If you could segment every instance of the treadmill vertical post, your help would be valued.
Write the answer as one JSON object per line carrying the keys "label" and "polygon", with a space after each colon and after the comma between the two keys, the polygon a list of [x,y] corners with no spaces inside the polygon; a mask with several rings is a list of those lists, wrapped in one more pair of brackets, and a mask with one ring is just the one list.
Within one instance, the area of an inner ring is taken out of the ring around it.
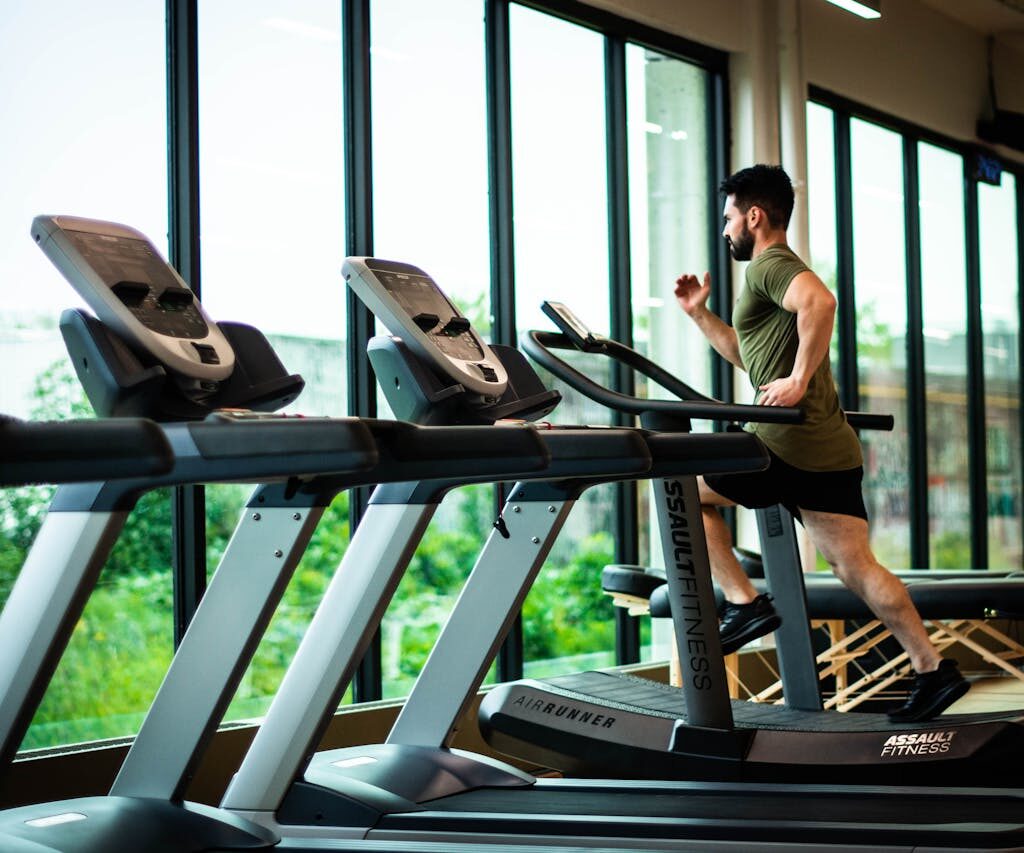
{"label": "treadmill vertical post", "polygon": [[[259,815],[272,814],[281,804],[291,784],[316,746],[386,609],[438,505],[432,500],[424,504],[371,502],[325,594],[253,742],[222,801],[222,808]],[[379,486],[373,495],[378,498],[387,491]]]}
{"label": "treadmill vertical post", "polygon": [[[663,550],[669,600],[686,709],[688,725],[711,729],[732,730],[734,724],[718,624],[717,611],[696,476],[653,480],[653,503],[656,509]],[[690,418],[649,409],[640,414],[641,425],[647,429],[666,432],[691,432]]]}
{"label": "treadmill vertical post", "polygon": [[443,747],[478,687],[495,655],[576,500],[559,493],[556,484],[518,484],[511,494],[501,517],[506,520],[508,538],[493,530],[388,737],[386,743],[431,747]]}
{"label": "treadmill vertical post", "polygon": [[[326,499],[313,506],[262,506],[251,498],[147,715],[110,791],[111,795],[182,799],[202,752],[215,731],[287,586],[326,508]],[[279,554],[277,561],[265,556]],[[256,494],[270,490],[263,486]]]}
{"label": "treadmill vertical post", "polygon": [[716,607],[696,478],[692,476],[652,481],[665,564],[669,599],[688,725],[710,729],[731,730],[734,724],[719,633]]}
{"label": "treadmill vertical post", "polygon": [[765,576],[782,624],[775,632],[776,645],[784,698],[788,707],[799,710],[820,711],[822,706],[816,662],[810,635],[805,586],[801,573],[801,562],[796,540],[794,518],[781,504],[755,510]]}
{"label": "treadmill vertical post", "polygon": [[[51,506],[0,616],[0,741],[0,767],[4,767],[14,758],[70,636],[73,625],[78,621],[95,581],[127,519],[129,510],[105,511],[57,511]],[[77,493],[83,487],[68,486],[58,489],[58,496]]]}

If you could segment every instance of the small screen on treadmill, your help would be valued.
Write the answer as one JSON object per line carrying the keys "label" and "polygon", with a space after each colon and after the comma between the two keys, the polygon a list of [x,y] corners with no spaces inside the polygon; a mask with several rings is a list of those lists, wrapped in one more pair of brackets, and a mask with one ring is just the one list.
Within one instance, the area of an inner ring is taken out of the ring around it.
{"label": "small screen on treadmill", "polygon": [[399,303],[410,319],[422,314],[433,314],[439,318],[438,325],[427,333],[439,349],[448,356],[470,361],[483,359],[485,355],[469,331],[453,335],[446,334],[443,329],[453,317],[462,317],[461,313],[453,306],[430,278],[413,274],[399,273],[375,269],[374,273],[391,296]]}
{"label": "small screen on treadmill", "polygon": [[111,287],[122,281],[141,282],[152,285],[155,292],[161,292],[167,287],[177,288],[181,286],[168,269],[164,260],[157,255],[146,241],[132,238],[67,230],[65,232],[75,247],[106,284]]}

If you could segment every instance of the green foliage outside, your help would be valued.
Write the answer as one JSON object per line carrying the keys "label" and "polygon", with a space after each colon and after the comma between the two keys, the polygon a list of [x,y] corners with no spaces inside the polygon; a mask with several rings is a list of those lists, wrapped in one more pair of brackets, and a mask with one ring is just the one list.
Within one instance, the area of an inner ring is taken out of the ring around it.
{"label": "green foliage outside", "polygon": [[548,560],[523,607],[524,637],[524,660],[529,661],[548,660],[615,648],[613,606],[609,597],[600,593],[601,570],[614,559],[614,545],[611,535],[603,530],[586,537],[574,547],[567,561]]}
{"label": "green foliage outside", "polygon": [[[173,652],[170,489],[163,489],[143,496],[130,516],[82,616],[22,746],[23,750],[135,734],[166,671]],[[447,497],[417,552],[387,614],[384,629],[385,696],[404,696],[420,669],[490,529],[495,513],[492,488],[482,486],[461,489]],[[614,629],[610,606],[600,589],[600,570],[612,556],[611,536],[600,531],[577,543],[562,542],[543,569],[523,611],[526,659],[560,658],[614,647]],[[349,542],[349,499],[343,492],[326,511],[225,717],[230,721],[263,715]],[[5,601],[43,520],[53,488],[46,487],[0,490],[0,602]],[[34,389],[31,417],[40,420],[91,416],[90,409],[66,361],[60,361],[39,376]],[[228,485],[206,488],[208,566],[212,571],[226,547],[251,487]]]}

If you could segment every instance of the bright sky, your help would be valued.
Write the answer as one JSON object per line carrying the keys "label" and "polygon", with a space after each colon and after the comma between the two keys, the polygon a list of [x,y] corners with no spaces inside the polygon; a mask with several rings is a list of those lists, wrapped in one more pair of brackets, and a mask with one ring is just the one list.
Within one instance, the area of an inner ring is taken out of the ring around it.
{"label": "bright sky", "polygon": [[[344,252],[339,4],[322,0],[252,0],[244,5],[212,0],[199,5],[203,296],[212,317],[253,323],[270,332],[338,339],[344,335],[344,290],[339,272]],[[125,0],[102,16],[76,0],[7,0],[0,29],[0,80],[0,110],[7,132],[0,136],[0,162],[6,164],[0,219],[0,314],[53,316],[77,300],[27,235],[37,213],[65,213],[128,222],[166,251],[164,0]],[[373,3],[373,59],[377,254],[420,264],[458,300],[486,291],[489,274],[482,16],[478,0],[434,0],[426,17],[412,0]],[[513,105],[515,134],[517,279],[523,325],[541,323],[536,305],[543,298],[562,297],[599,330],[608,327],[604,123],[601,38],[590,32],[513,5]],[[887,299],[889,319],[900,322],[903,267],[902,184],[898,136],[855,121],[854,132],[858,294]],[[943,237],[933,248],[931,223],[924,238],[926,286],[944,297],[929,301],[928,324],[937,328],[963,328],[962,280],[958,248]],[[922,175],[935,174],[922,195],[922,224],[955,214],[956,157],[922,155]],[[1016,240],[1012,215],[984,212],[985,245],[1006,249]],[[985,277],[1011,278],[1013,266],[985,260]],[[812,193],[825,191],[812,155]],[[1006,198],[996,194],[990,204],[1002,211]]]}

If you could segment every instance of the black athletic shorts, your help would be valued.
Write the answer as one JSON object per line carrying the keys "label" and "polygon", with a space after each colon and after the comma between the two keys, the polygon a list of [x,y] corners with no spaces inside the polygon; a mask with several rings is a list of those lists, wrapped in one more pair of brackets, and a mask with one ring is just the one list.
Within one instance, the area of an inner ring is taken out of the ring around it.
{"label": "black athletic shorts", "polygon": [[800,520],[800,508],[857,517],[868,520],[862,493],[863,468],[821,472],[808,471],[791,466],[769,450],[770,464],[765,471],[704,475],[705,482],[713,490],[727,499],[747,508],[761,508],[780,503],[796,518]]}

